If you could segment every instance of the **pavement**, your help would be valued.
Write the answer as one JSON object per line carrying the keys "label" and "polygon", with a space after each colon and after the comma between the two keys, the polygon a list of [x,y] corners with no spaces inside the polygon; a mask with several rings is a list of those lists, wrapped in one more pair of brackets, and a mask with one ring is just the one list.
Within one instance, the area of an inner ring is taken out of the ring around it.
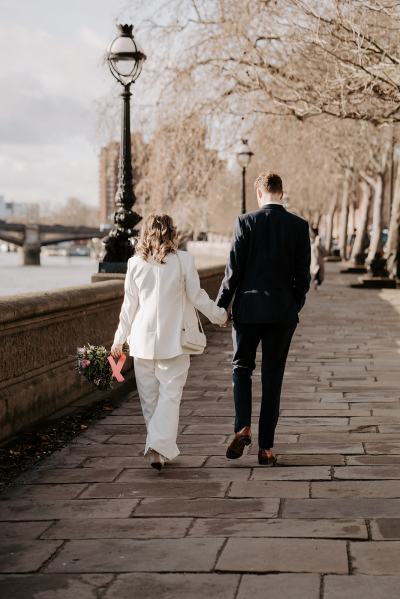
{"label": "pavement", "polygon": [[[194,358],[183,400],[178,443],[183,454],[160,474],[150,468],[142,457],[145,432],[137,396],[133,391],[124,404],[86,430],[73,443],[42,462],[39,467],[23,475],[0,499],[0,596],[5,599],[216,599],[399,599],[400,588],[400,291],[350,289],[351,276],[339,274],[339,265],[328,265],[328,277],[320,292],[311,291],[289,357],[276,445],[280,465],[275,468],[257,466],[257,441],[240,460],[228,461],[224,455],[232,433],[233,408],[230,378],[231,331],[210,327],[207,354]],[[254,418],[259,411],[260,379],[258,369],[254,378]]]}

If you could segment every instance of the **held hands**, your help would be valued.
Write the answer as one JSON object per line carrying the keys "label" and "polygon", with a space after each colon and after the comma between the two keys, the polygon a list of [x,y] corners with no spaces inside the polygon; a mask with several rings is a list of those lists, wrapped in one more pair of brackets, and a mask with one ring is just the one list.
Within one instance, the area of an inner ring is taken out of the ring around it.
{"label": "held hands", "polygon": [[113,344],[111,348],[111,354],[114,358],[115,359],[119,359],[120,355],[121,357],[123,345],[119,345]]}
{"label": "held hands", "polygon": [[227,328],[232,318],[231,310],[232,309],[228,308],[227,313],[227,318],[225,322],[221,325],[219,326],[222,328]]}

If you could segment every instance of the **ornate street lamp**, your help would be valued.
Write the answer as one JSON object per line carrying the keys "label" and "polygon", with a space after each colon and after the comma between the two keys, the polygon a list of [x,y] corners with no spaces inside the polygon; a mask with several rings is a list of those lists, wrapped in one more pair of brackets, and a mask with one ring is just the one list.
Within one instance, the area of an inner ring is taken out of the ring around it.
{"label": "ornate street lamp", "polygon": [[137,236],[137,231],[133,228],[140,222],[141,218],[136,212],[132,211],[132,207],[136,200],[133,187],[130,122],[130,86],[139,76],[146,56],[139,48],[132,34],[133,25],[118,25],[118,36],[112,41],[107,54],[107,60],[111,73],[123,87],[122,95],[122,114],[121,137],[119,164],[119,179],[115,200],[116,210],[114,216],[114,223],[108,235],[104,240],[105,252],[103,260],[99,265],[99,272],[125,273],[127,260],[131,257],[134,251],[132,239]]}
{"label": "ornate street lamp", "polygon": [[247,139],[243,139],[237,153],[237,159],[238,163],[242,170],[242,194],[241,213],[244,214],[246,213],[246,170],[250,163],[253,153],[249,148]]}

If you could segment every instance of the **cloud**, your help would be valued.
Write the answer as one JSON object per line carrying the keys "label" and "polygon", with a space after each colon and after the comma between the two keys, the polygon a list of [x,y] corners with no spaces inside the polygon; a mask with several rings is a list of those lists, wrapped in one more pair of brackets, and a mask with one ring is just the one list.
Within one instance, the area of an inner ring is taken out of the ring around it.
{"label": "cloud", "polygon": [[0,122],[0,194],[9,199],[44,202],[57,202],[70,195],[76,195],[93,203],[98,202],[97,163],[98,149],[96,139],[96,97],[105,93],[110,84],[107,72],[102,63],[105,45],[100,35],[86,27],[77,28],[73,36],[58,35],[56,30],[48,31],[19,24],[1,23],[0,28],[0,55],[4,57],[0,76],[1,99]]}
{"label": "cloud", "polygon": [[[136,7],[121,13],[121,8],[128,4],[127,0],[34,0],[0,0],[1,19],[0,28],[0,54],[1,58],[0,81],[0,194],[9,199],[40,202],[44,204],[58,203],[72,194],[93,204],[98,203],[98,156],[101,142],[97,132],[98,120],[97,107],[99,99],[109,96],[112,102],[119,102],[117,86],[104,63],[105,51],[116,33],[115,27],[116,17],[134,22],[146,12],[147,0],[140,9]],[[139,122],[141,96],[137,88],[132,101],[132,124]],[[112,121],[115,125],[115,137],[119,138],[119,122]]]}
{"label": "cloud", "polygon": [[1,144],[34,144],[63,143],[75,136],[89,138],[92,134],[92,121],[95,108],[80,98],[63,95],[48,94],[44,88],[42,82],[28,75],[18,93],[14,90],[18,89],[19,77],[0,77],[0,87],[2,91],[0,118],[0,134]]}
{"label": "cloud", "polygon": [[9,145],[3,144],[0,150],[0,173],[1,187],[0,194],[11,200],[40,202],[43,206],[60,204],[66,197],[75,196],[95,206],[98,202],[98,151],[93,145],[81,138],[75,137],[62,144],[47,144],[37,145],[25,144],[21,146],[14,144]]}

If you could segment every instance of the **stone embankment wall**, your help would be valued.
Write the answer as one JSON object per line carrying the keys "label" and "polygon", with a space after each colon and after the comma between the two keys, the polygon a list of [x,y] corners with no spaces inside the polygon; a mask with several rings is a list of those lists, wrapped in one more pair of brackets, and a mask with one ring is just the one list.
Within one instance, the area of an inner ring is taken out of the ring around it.
{"label": "stone embankment wall", "polygon": [[[118,321],[119,313],[123,297],[123,280],[111,280],[84,285],[37,293],[30,293],[0,298],[0,441],[35,423],[72,402],[93,392],[93,387],[75,372],[75,356],[77,347],[89,343],[110,347]],[[213,298],[216,294],[223,274],[222,267],[201,270],[200,275],[203,286]],[[128,359],[123,372],[126,379],[123,385],[130,390],[134,385],[132,359]],[[116,391],[121,392],[121,384],[116,384]]]}

